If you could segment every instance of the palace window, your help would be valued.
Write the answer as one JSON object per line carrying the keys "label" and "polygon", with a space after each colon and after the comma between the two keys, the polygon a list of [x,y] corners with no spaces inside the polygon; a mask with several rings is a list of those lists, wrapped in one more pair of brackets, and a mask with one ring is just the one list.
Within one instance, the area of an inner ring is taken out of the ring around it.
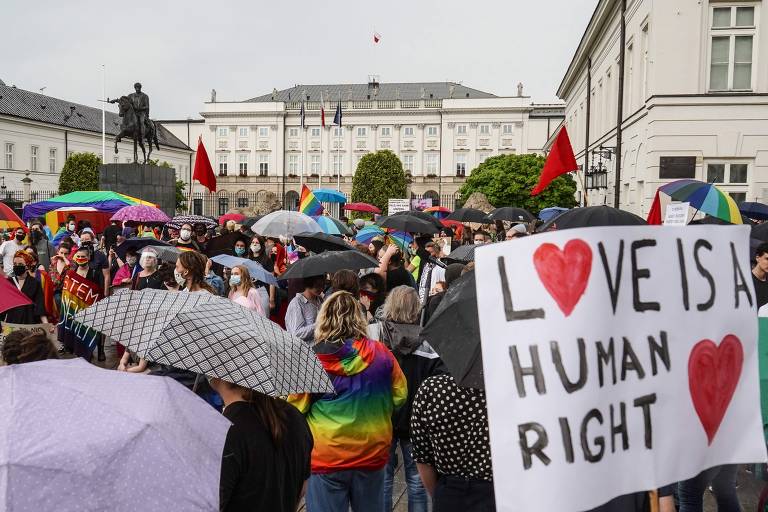
{"label": "palace window", "polygon": [[756,5],[743,5],[741,6],[714,6],[711,10],[709,87],[710,91],[752,90],[753,75],[752,70],[753,64],[754,40],[756,33]]}

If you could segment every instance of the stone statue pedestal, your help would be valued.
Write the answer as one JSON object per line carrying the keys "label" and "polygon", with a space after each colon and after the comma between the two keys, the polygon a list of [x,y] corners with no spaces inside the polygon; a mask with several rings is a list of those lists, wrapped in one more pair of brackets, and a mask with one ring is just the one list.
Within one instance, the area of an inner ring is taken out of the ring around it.
{"label": "stone statue pedestal", "polygon": [[99,166],[99,190],[112,191],[154,203],[171,218],[175,215],[176,191],[175,185],[176,179],[175,169],[145,164],[130,163],[120,164],[107,164]]}

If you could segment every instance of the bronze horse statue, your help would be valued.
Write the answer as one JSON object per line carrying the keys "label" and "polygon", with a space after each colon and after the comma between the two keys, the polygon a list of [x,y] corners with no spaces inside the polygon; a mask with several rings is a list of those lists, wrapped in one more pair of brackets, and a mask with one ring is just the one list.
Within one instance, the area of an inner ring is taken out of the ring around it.
{"label": "bronze horse statue", "polygon": [[122,137],[127,136],[133,139],[134,159],[134,163],[138,163],[138,150],[137,145],[141,148],[143,156],[143,163],[147,164],[152,152],[152,144],[154,143],[157,149],[160,150],[157,134],[157,127],[154,121],[148,119],[144,131],[145,138],[148,145],[148,153],[145,147],[144,140],[141,135],[142,131],[138,121],[138,117],[135,112],[131,100],[128,96],[121,96],[118,101],[119,111],[119,116],[123,118],[120,130],[115,139],[115,154],[118,154],[118,144],[122,139]]}

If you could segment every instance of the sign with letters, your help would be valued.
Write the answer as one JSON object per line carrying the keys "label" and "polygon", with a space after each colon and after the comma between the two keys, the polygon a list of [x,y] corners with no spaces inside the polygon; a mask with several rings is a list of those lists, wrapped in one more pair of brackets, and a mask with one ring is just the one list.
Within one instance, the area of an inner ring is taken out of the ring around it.
{"label": "sign with letters", "polygon": [[683,226],[687,225],[688,219],[688,214],[690,203],[686,202],[679,203],[671,203],[666,206],[665,215],[663,222],[664,226]]}
{"label": "sign with letters", "polygon": [[555,231],[476,249],[476,282],[497,509],[501,511],[555,510],[561,512],[589,510],[621,495],[645,491],[693,477],[706,468],[719,465],[766,461],[760,407],[757,340],[757,313],[749,261],[749,227],[737,226],[689,226],[684,229],[653,226],[620,226]]}
{"label": "sign with letters", "polygon": [[388,208],[387,215],[391,215],[395,213],[406,211],[410,211],[410,201],[407,199],[390,198],[388,201]]}

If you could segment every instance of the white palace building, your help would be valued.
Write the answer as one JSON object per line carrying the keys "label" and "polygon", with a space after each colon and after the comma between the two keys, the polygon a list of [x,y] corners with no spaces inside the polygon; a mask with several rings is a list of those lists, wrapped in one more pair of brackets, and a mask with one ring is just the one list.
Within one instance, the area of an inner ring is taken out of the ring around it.
{"label": "white palace building", "polygon": [[[587,203],[614,205],[617,198],[621,208],[646,216],[658,186],[675,179],[692,178],[716,184],[738,201],[768,201],[768,7],[764,0],[599,0],[591,19],[556,94],[565,101],[566,123],[577,160],[588,171],[585,179]],[[617,148],[617,126],[621,127],[621,149]],[[616,165],[620,158],[621,170],[617,180]],[[585,194],[580,181],[579,196]]]}
{"label": "white palace building", "polygon": [[[369,152],[387,149],[398,155],[411,182],[411,194],[433,198],[433,204],[453,197],[473,168],[490,156],[509,153],[542,153],[545,144],[563,119],[563,105],[537,105],[524,95],[519,84],[517,97],[501,97],[456,83],[444,82],[422,83],[380,83],[373,77],[363,84],[299,85],[242,101],[216,101],[215,92],[205,105],[199,120],[160,121],[164,127],[194,150],[200,135],[217,176],[218,198],[212,213],[207,205],[204,213],[216,215],[233,207],[252,206],[252,202],[271,194],[290,208],[297,204],[302,179],[311,187],[336,188],[339,180],[342,192],[350,194],[353,174],[359,160]],[[334,113],[340,101],[342,112],[342,127],[333,126]],[[320,101],[324,101],[326,128],[321,128]],[[300,128],[302,102],[305,110],[305,129]]]}

